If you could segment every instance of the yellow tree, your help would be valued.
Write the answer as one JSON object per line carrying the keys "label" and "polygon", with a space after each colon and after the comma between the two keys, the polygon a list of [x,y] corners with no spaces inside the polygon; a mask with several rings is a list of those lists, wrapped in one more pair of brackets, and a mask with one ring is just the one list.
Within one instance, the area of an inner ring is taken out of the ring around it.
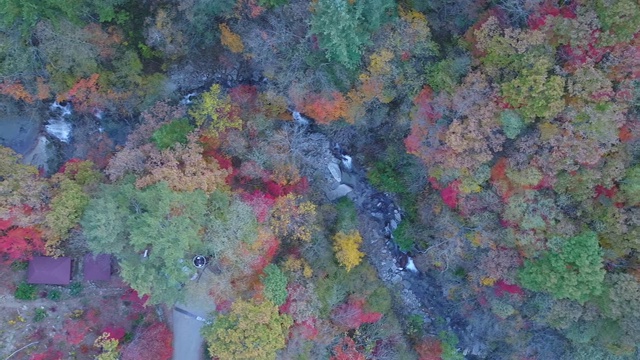
{"label": "yellow tree", "polygon": [[216,358],[221,360],[232,359],[238,360],[243,359],[276,359],[276,352],[285,347],[289,328],[293,323],[292,318],[288,315],[279,313],[277,306],[268,300],[261,303],[239,300],[234,303],[229,314],[218,316],[213,324],[202,329],[204,337],[208,343],[209,352]]}
{"label": "yellow tree", "polygon": [[270,226],[274,234],[280,239],[292,242],[294,241],[309,242],[316,229],[316,206],[309,201],[305,201],[298,195],[289,194],[280,197],[276,200],[270,221]]}
{"label": "yellow tree", "polygon": [[189,113],[196,121],[197,126],[202,126],[207,135],[217,136],[222,132],[231,128],[242,129],[242,120],[234,112],[232,108],[231,101],[228,95],[222,94],[220,84],[214,84],[209,91],[202,94],[201,100]]}
{"label": "yellow tree", "polygon": [[240,36],[236,33],[232,32],[227,24],[219,24],[219,28],[221,32],[221,43],[226,47],[233,53],[241,53],[244,49],[244,45]]}
{"label": "yellow tree", "polygon": [[348,233],[338,232],[333,239],[334,243],[333,247],[336,258],[340,264],[345,267],[347,271],[350,271],[351,269],[359,264],[364,256],[363,252],[359,251],[359,247],[362,242],[362,238],[360,234],[357,230],[355,230]]}
{"label": "yellow tree", "polygon": [[101,350],[100,354],[96,355],[95,360],[118,360],[120,356],[120,352],[118,351],[119,341],[115,339],[110,338],[110,334],[108,332],[104,332],[102,335],[97,338],[94,342],[95,347]]}
{"label": "yellow tree", "polygon": [[11,149],[6,147],[0,146],[0,219],[7,219],[14,216],[17,225],[22,226],[29,226],[42,221],[40,217],[45,206],[43,200],[48,197],[48,183],[38,176],[38,169],[30,165],[25,165],[21,163],[21,156],[17,154]]}
{"label": "yellow tree", "polygon": [[136,187],[141,188],[163,181],[164,181],[175,191],[192,191],[200,189],[208,193],[223,187],[225,178],[229,173],[225,170],[220,168],[217,162],[207,162],[202,155],[203,149],[194,135],[190,135],[186,137],[188,142],[186,145],[176,143],[173,148],[166,149],[160,152],[155,152],[151,154],[145,165],[145,169],[147,173],[136,181]]}

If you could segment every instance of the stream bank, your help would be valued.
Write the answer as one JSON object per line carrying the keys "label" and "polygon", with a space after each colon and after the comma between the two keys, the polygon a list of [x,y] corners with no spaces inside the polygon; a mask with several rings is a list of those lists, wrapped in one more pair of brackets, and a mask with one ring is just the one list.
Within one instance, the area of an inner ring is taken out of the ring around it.
{"label": "stream bank", "polygon": [[486,345],[473,334],[466,321],[456,310],[454,305],[449,301],[435,274],[417,270],[410,255],[401,251],[393,239],[392,231],[399,225],[403,217],[403,211],[394,202],[391,195],[377,190],[368,182],[365,169],[342,150],[341,146],[330,139],[325,135],[314,130],[313,121],[293,111],[294,124],[286,124],[285,127],[291,135],[291,152],[299,161],[304,175],[308,177],[314,186],[326,195],[326,200],[332,202],[342,197],[346,197],[354,203],[358,213],[359,229],[364,241],[361,250],[366,253],[366,258],[376,269],[380,278],[396,298],[394,311],[405,321],[411,316],[419,315],[424,321],[426,332],[436,336],[442,331],[455,333],[459,340],[458,347],[461,353],[467,358],[486,358],[488,350]]}

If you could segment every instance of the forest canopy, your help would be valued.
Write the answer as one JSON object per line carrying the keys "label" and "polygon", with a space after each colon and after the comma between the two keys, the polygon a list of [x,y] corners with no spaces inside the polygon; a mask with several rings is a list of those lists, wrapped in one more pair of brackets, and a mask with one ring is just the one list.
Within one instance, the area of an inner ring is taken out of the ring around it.
{"label": "forest canopy", "polygon": [[[6,122],[46,148],[48,160],[38,162],[33,149],[0,147],[0,264],[17,264],[38,255],[56,256],[104,253],[114,256],[118,275],[132,291],[158,306],[203,301],[211,312],[202,333],[210,358],[459,359],[469,355],[485,359],[632,359],[638,357],[640,304],[640,3],[635,0],[520,1],[269,0],[181,1],[0,0],[0,130]],[[100,338],[98,347],[125,354],[133,346]],[[72,140],[58,140],[49,129],[57,121],[68,125]],[[17,121],[37,113],[33,133]],[[164,342],[167,328],[148,326]],[[206,265],[193,266],[195,255],[206,257]]]}

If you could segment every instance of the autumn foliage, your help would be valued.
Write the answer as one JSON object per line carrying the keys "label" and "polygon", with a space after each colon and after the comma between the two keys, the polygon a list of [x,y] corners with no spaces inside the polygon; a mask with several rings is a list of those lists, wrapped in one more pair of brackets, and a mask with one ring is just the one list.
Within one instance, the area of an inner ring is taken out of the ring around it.
{"label": "autumn foliage", "polygon": [[61,99],[73,101],[74,106],[74,110],[85,113],[89,113],[104,106],[106,100],[100,92],[100,88],[98,82],[100,75],[98,74],[93,74],[88,78],[78,80],[74,85]]}
{"label": "autumn foliage", "polygon": [[228,48],[231,52],[236,53],[241,53],[244,49],[244,45],[240,36],[231,31],[227,24],[219,24],[219,28],[221,33],[221,40],[222,44]]}
{"label": "autumn foliage", "polygon": [[432,337],[428,337],[423,339],[414,346],[414,348],[417,353],[420,360],[441,360],[442,349],[441,342],[437,339]]}
{"label": "autumn foliage", "polygon": [[51,349],[45,352],[32,354],[28,359],[31,360],[59,360],[63,359],[63,355],[61,351]]}
{"label": "autumn foliage", "polygon": [[351,337],[345,336],[333,349],[333,356],[329,359],[334,360],[365,360],[365,355],[359,352],[356,348],[355,343]]}
{"label": "autumn foliage", "polygon": [[328,94],[318,93],[311,93],[300,99],[300,104],[297,105],[301,112],[322,124],[327,124],[345,117],[347,113],[348,106],[347,99],[339,92],[333,92]]}
{"label": "autumn foliage", "polygon": [[375,323],[382,318],[382,314],[374,312],[367,312],[364,310],[365,300],[357,297],[352,297],[345,303],[340,305],[333,309],[331,316],[332,321],[337,325],[346,329],[358,329],[362,324],[369,323]]}
{"label": "autumn foliage", "polygon": [[42,233],[38,229],[31,227],[26,228],[15,226],[11,219],[7,220],[0,219],[0,261],[5,262],[11,262],[17,260],[29,260],[34,254],[44,252],[44,242],[42,238]]}
{"label": "autumn foliage", "polygon": [[359,247],[362,242],[362,238],[360,234],[357,230],[355,230],[348,233],[338,232],[333,239],[334,243],[333,247],[337,261],[338,260],[339,264],[345,267],[348,272],[360,263],[365,254],[360,251]]}
{"label": "autumn foliage", "polygon": [[161,360],[168,360],[172,358],[173,352],[172,344],[173,338],[173,334],[166,324],[160,322],[156,322],[151,325],[138,331],[131,343],[126,346],[122,353],[122,360],[141,360],[151,358]]}

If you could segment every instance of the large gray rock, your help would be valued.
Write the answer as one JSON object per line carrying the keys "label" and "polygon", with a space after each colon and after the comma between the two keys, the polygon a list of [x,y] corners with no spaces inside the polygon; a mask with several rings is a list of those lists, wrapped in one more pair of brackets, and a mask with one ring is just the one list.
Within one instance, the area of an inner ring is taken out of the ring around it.
{"label": "large gray rock", "polygon": [[16,152],[24,155],[30,151],[38,142],[38,136],[40,129],[40,119],[25,115],[23,116],[6,116],[0,112],[0,145],[12,148]]}
{"label": "large gray rock", "polygon": [[326,191],[326,195],[329,199],[331,201],[338,199],[346,195],[354,189],[348,185],[342,184],[335,189],[333,190]]}
{"label": "large gray rock", "polygon": [[334,179],[338,182],[341,182],[342,180],[342,173],[338,164],[333,162],[330,162],[327,166]]}
{"label": "large gray rock", "polygon": [[342,172],[341,177],[341,182],[344,184],[346,184],[352,187],[355,187],[357,180],[356,182],[356,178],[354,175],[347,172]]}
{"label": "large gray rock", "polygon": [[396,230],[398,226],[398,224],[393,218],[390,222],[390,226],[391,230]]}
{"label": "large gray rock", "polygon": [[394,211],[394,215],[395,219],[398,223],[401,222],[401,215],[397,209],[395,210]]}

